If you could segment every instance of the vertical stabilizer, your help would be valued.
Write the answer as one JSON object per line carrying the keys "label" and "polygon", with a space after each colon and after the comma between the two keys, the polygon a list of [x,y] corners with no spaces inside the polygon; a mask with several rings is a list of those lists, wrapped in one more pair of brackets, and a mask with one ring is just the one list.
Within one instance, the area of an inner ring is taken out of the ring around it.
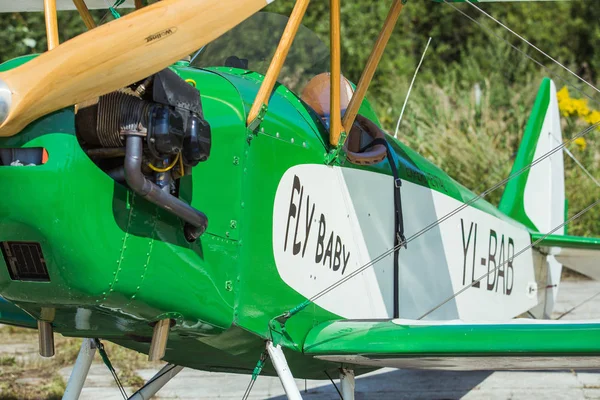
{"label": "vertical stabilizer", "polygon": [[[529,170],[508,182],[499,206],[500,210],[533,230],[542,233],[548,233],[565,221],[565,191],[563,151],[558,151],[549,157],[538,163]],[[542,83],[524,133],[511,174],[514,174],[562,144],[562,136],[556,86],[547,77]],[[552,311],[558,290],[562,266],[552,255],[545,258],[548,275],[548,287],[546,291],[544,313],[547,318]],[[554,235],[564,235],[564,227],[554,232]]]}

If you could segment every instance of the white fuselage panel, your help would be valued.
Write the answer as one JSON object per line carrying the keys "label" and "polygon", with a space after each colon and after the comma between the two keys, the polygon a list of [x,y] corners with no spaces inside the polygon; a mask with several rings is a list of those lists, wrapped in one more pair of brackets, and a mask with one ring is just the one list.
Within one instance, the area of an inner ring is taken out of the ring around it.
{"label": "white fuselage panel", "polygon": [[[418,237],[411,239],[415,234],[463,205],[453,197],[404,180],[401,188],[405,235],[410,241],[407,249],[401,249],[399,256],[399,314],[401,318],[418,319],[465,287],[469,288],[428,315],[426,319],[449,319],[499,321],[510,319],[537,305],[537,297],[531,250],[514,257],[531,243],[528,232],[514,224],[469,206]],[[394,243],[393,178],[386,175],[356,169],[315,165],[299,165],[289,169],[281,179],[275,199],[273,222],[273,248],[278,271],[285,283],[304,296],[309,298],[343,279],[391,249]],[[316,300],[316,304],[344,318],[392,318],[394,313],[393,253]]]}

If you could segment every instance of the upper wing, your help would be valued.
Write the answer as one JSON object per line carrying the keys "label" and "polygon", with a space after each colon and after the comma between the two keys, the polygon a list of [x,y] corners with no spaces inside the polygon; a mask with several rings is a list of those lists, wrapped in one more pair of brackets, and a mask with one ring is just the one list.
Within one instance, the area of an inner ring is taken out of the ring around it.
{"label": "upper wing", "polygon": [[304,345],[304,352],[320,359],[336,362],[378,367],[465,370],[535,369],[597,368],[600,357],[600,322],[575,322],[528,320],[516,320],[506,323],[466,324],[460,321],[425,321],[403,320],[372,321],[341,320],[323,323],[311,329]]}
{"label": "upper wing", "polygon": [[[19,12],[43,11],[43,0],[28,0],[10,1],[4,0],[6,1],[0,1],[0,13]],[[114,0],[85,0],[85,3],[89,9],[95,9],[108,8],[107,4],[113,5]],[[57,10],[75,10],[76,8],[72,0],[56,0]],[[134,8],[134,0],[127,0],[118,8]]]}
{"label": "upper wing", "polygon": [[[558,262],[578,272],[597,280],[600,280],[600,238],[590,238],[571,236],[551,235],[544,238],[536,247],[544,253],[555,256]],[[532,241],[540,240],[544,235],[540,234],[532,234]]]}

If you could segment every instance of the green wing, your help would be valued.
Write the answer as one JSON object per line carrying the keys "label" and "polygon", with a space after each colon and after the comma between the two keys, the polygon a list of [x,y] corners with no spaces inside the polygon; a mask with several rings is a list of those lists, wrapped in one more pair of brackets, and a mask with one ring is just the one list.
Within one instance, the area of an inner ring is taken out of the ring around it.
{"label": "green wing", "polygon": [[467,324],[457,321],[445,321],[441,322],[408,320],[364,321],[343,320],[322,323],[311,330],[304,344],[304,352],[319,359],[343,363],[379,367],[467,370],[597,368],[600,357],[600,322],[586,323],[530,320],[513,320],[507,323]]}
{"label": "green wing", "polygon": [[600,280],[600,238],[590,238],[571,236],[552,235],[544,238],[543,234],[532,234],[532,242],[543,238],[536,248],[546,254],[553,255],[561,264],[596,280]]}

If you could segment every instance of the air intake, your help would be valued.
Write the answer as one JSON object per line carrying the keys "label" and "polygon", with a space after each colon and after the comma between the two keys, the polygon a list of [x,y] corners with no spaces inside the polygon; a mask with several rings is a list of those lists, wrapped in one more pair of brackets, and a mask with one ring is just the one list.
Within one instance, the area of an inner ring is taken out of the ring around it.
{"label": "air intake", "polygon": [[46,265],[42,252],[40,244],[35,242],[0,242],[0,248],[7,266],[8,271],[12,280],[27,281],[50,281]]}

